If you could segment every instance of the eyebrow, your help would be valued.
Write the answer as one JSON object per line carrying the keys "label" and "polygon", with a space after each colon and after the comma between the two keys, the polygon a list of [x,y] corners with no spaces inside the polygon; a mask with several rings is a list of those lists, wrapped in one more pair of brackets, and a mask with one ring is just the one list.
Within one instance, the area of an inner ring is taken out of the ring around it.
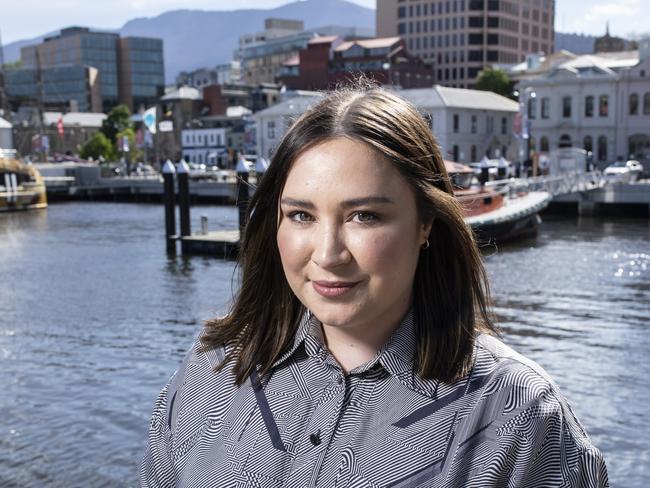
{"label": "eyebrow", "polygon": [[[366,197],[354,198],[341,202],[341,207],[348,208],[362,206],[372,204],[391,204],[395,203],[391,198],[384,196],[368,196]],[[305,208],[314,210],[315,206],[311,201],[291,198],[282,198],[280,204],[289,206]]]}

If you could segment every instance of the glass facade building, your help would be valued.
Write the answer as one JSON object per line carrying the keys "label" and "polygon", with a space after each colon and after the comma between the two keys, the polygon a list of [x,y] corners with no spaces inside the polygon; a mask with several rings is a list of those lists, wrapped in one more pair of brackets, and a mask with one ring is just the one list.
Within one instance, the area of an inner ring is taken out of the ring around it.
{"label": "glass facade building", "polygon": [[[89,67],[96,69],[99,77],[98,83],[92,85],[100,87],[101,110],[108,111],[119,103],[126,103],[132,110],[136,104],[151,102],[161,95],[164,86],[163,69],[163,48],[161,39],[130,37],[120,38],[118,34],[102,32],[92,32],[86,27],[71,27],[60,31],[59,35],[46,38],[41,44],[23,47],[21,51],[22,70],[42,70],[44,83],[46,72],[55,68],[61,72],[52,72],[52,79],[44,84],[44,92],[47,85],[62,96],[74,95],[79,104],[79,108],[86,106],[91,110],[90,106],[84,105],[81,91],[71,92],[72,78],[77,77],[74,82],[78,90],[81,84],[80,73]],[[15,73],[14,79],[20,85],[31,75],[25,73],[21,74]],[[26,86],[12,86],[8,91],[17,93],[30,90]],[[38,93],[35,86],[33,92]]]}

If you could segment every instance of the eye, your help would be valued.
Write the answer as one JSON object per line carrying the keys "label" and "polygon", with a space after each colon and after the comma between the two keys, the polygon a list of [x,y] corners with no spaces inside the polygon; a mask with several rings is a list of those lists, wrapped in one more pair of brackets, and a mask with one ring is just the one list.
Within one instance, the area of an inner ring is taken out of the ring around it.
{"label": "eye", "polygon": [[355,212],[353,221],[354,220],[355,220],[362,223],[370,223],[374,222],[378,220],[378,216],[375,214],[370,212],[362,211],[357,211],[359,212]]}
{"label": "eye", "polygon": [[291,211],[293,212],[289,212],[288,217],[290,220],[301,223],[308,222],[312,221],[314,219],[309,214],[303,211]]}

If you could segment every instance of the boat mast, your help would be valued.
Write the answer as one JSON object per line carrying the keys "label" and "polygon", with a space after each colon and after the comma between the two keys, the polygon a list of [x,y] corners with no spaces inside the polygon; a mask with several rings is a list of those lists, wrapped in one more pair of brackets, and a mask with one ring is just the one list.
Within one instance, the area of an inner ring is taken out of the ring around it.
{"label": "boat mast", "polygon": [[44,133],[44,124],[43,120],[44,116],[43,99],[43,81],[41,59],[41,53],[38,45],[35,47],[36,65],[37,98],[38,120],[38,125],[41,161],[43,162],[47,162],[46,150],[43,143]]}
{"label": "boat mast", "polygon": [[1,34],[0,30],[0,116],[1,116],[8,121],[11,122],[11,110],[10,110],[7,96],[5,86],[5,80],[4,57],[4,51]]}

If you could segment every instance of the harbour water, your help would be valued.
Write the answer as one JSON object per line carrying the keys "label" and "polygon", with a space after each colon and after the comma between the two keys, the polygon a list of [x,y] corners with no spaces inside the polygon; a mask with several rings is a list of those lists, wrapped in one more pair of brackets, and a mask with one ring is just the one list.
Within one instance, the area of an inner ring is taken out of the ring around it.
{"label": "harbour water", "polygon": [[[137,486],[137,471],[155,398],[205,320],[226,309],[236,277],[234,264],[206,257],[168,259],[164,251],[162,207],[156,205],[65,203],[34,213],[0,214],[0,487],[112,487]],[[506,342],[544,366],[557,381],[596,444],[606,456],[612,487],[644,487],[650,485],[650,427],[645,417],[650,400],[647,353],[650,349],[650,222],[646,220],[589,218],[547,218],[537,239],[485,250],[485,259],[492,282],[495,308]],[[199,214],[208,214],[211,229],[236,227],[236,208],[225,207],[193,208],[193,228],[198,229]]]}

